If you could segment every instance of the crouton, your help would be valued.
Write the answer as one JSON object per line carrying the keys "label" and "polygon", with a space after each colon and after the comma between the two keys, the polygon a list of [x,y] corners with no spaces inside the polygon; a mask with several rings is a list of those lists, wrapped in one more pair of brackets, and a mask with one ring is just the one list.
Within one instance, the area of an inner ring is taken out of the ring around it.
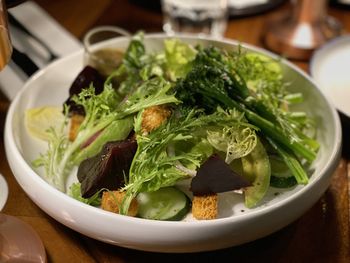
{"label": "crouton", "polygon": [[163,105],[156,105],[158,106],[153,106],[145,109],[142,114],[142,121],[141,125],[143,133],[147,133],[146,134],[159,127],[163,122],[167,120],[167,119],[171,114],[171,112],[167,106]]}
{"label": "crouton", "polygon": [[[102,197],[101,204],[101,208],[108,211],[116,213],[119,213],[119,207],[125,195],[125,192],[119,191],[104,191]],[[131,216],[136,216],[136,215],[138,211],[138,204],[136,200],[137,199],[133,199],[131,203],[128,211],[128,215]]]}
{"label": "crouton", "polygon": [[70,141],[74,141],[76,137],[80,126],[84,119],[84,116],[83,116],[79,114],[73,114],[70,120],[69,138]]}
{"label": "crouton", "polygon": [[216,194],[209,194],[211,195],[194,196],[192,202],[192,214],[195,219],[201,220],[205,220],[216,219],[218,214],[218,195]]}

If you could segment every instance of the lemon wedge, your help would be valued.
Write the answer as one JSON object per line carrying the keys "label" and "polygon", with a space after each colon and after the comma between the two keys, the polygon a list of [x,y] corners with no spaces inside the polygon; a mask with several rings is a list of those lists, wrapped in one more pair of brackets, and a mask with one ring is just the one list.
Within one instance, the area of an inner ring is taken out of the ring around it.
{"label": "lemon wedge", "polygon": [[65,117],[62,112],[62,107],[44,106],[45,107],[31,108],[25,112],[25,125],[29,134],[34,137],[42,140],[49,141],[49,135],[48,130],[51,126],[55,129],[59,129],[65,120]]}

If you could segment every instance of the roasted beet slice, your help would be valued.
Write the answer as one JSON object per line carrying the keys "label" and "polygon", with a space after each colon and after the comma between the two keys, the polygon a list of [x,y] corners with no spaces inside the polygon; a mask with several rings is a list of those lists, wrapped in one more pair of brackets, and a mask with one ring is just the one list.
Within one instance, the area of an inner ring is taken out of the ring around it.
{"label": "roasted beet slice", "polygon": [[190,189],[195,196],[205,195],[223,192],[240,189],[252,185],[249,181],[233,171],[229,165],[216,154],[214,154],[208,158],[197,171],[197,175],[193,178],[191,184]]}
{"label": "roasted beet slice", "polygon": [[65,105],[66,103],[69,107],[70,105],[69,111],[70,113],[74,113],[82,115],[85,115],[83,107],[80,105],[78,105],[71,100],[72,95],[77,95],[84,89],[89,87],[92,82],[95,89],[95,94],[100,94],[103,90],[105,78],[94,68],[90,66],[85,66],[81,72],[78,75],[73,82],[69,90],[69,98],[66,100]]}
{"label": "roasted beet slice", "polygon": [[79,167],[77,176],[81,186],[82,197],[86,198],[90,197],[102,188],[106,188],[110,190],[116,190],[124,185],[124,176],[128,174],[133,158],[137,149],[137,144],[135,140],[127,140],[121,141],[109,142],[105,144],[101,152],[95,156],[87,159],[82,162]]}

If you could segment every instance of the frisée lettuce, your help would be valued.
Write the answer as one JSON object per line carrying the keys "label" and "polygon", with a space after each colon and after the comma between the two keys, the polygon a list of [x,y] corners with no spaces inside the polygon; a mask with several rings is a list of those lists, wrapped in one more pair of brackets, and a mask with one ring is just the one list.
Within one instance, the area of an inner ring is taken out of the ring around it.
{"label": "fris\u00e9e lettuce", "polygon": [[[246,52],[240,47],[230,51],[211,46],[194,46],[176,39],[164,39],[164,49],[156,52],[147,52],[143,42],[143,34],[139,33],[132,38],[119,67],[106,79],[103,91],[95,95],[93,83],[71,98],[74,102],[83,107],[85,114],[74,141],[69,141],[65,129],[51,129],[47,152],[33,162],[36,167],[42,166],[46,169],[45,178],[61,191],[66,192],[66,179],[74,167],[79,165],[86,159],[98,154],[106,143],[113,141],[120,141],[131,138],[137,142],[137,150],[124,177],[125,184],[118,189],[124,193],[122,204],[118,205],[120,214],[127,215],[131,203],[140,193],[155,192],[160,189],[175,186],[180,182],[194,178],[201,167],[212,155],[219,156],[238,174],[250,182],[251,186],[241,189],[244,193],[246,207],[251,208],[258,206],[270,186],[270,180],[273,170],[270,164],[270,156],[277,156],[298,184],[308,184],[307,166],[316,158],[319,147],[316,138],[315,125],[305,112],[291,112],[290,105],[302,102],[302,94],[288,92],[288,84],[283,81],[283,72],[278,61],[256,53]],[[144,115],[148,108],[164,106],[169,113],[154,129],[147,131],[143,127]],[[84,202],[89,203],[89,199],[81,198],[79,190],[80,184],[76,184],[70,188],[71,195]],[[93,199],[95,205],[100,192]],[[103,191],[117,189],[99,189]],[[66,118],[69,118],[66,108]],[[68,125],[68,120],[63,125]]]}

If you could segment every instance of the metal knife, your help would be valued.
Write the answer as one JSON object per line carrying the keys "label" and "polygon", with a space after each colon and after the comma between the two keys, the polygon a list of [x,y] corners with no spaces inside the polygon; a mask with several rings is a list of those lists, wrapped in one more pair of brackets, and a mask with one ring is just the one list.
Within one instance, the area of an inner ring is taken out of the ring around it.
{"label": "metal knife", "polygon": [[31,58],[30,58],[24,53],[18,50],[17,48],[13,47],[12,56],[11,58],[14,63],[29,77],[35,73],[39,68]]}

